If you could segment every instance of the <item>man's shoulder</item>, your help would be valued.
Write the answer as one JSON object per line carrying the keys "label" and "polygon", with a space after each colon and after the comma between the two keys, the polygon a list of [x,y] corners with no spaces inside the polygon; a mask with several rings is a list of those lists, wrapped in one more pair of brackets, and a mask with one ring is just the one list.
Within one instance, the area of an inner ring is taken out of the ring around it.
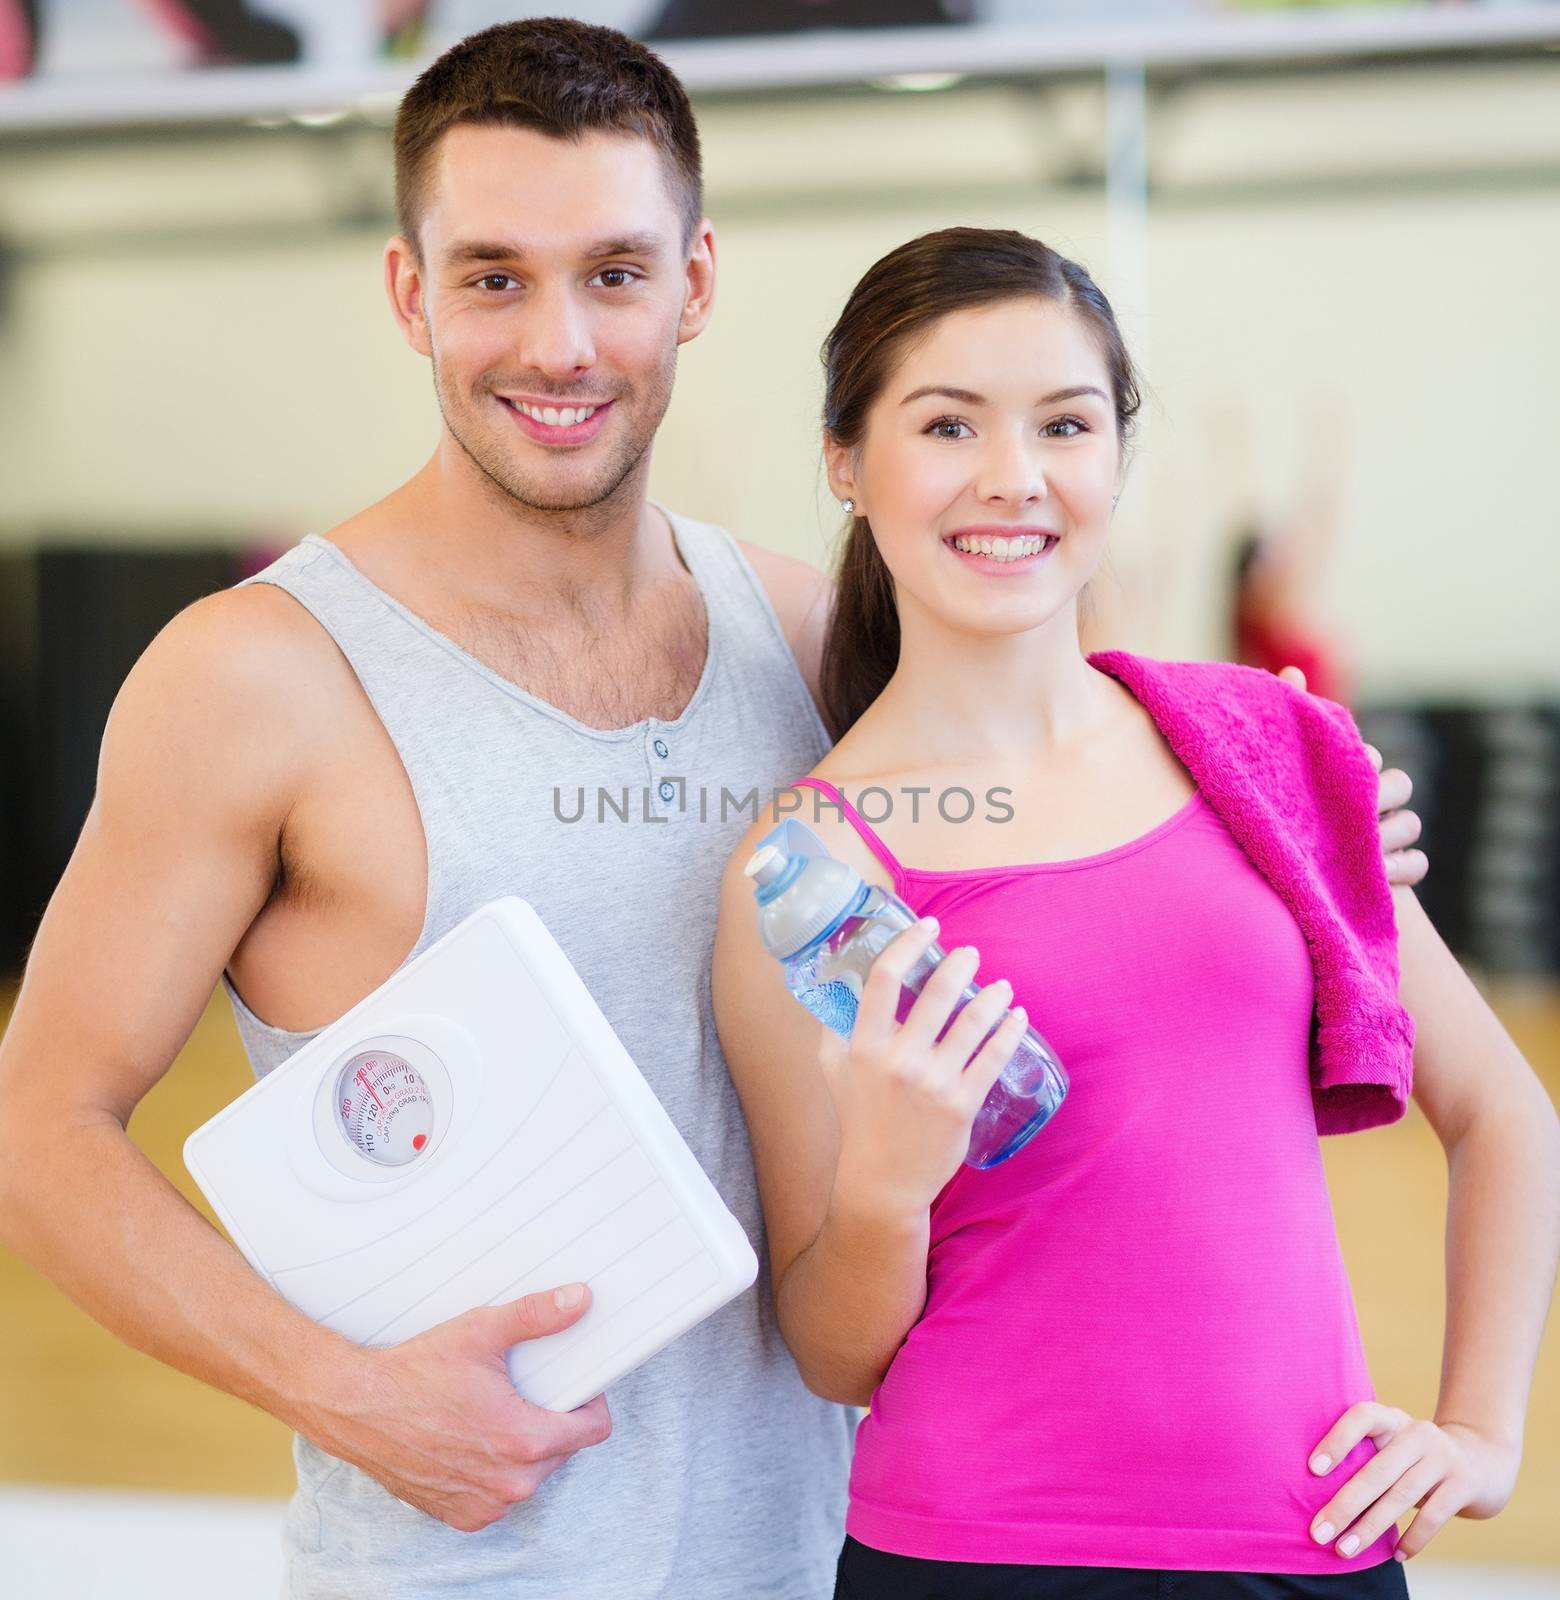
{"label": "man's shoulder", "polygon": [[214,741],[274,736],[288,731],[307,736],[313,713],[337,675],[350,672],[329,636],[300,603],[275,585],[254,582],[208,595],[177,613],[152,640],[127,679],[120,696],[162,707],[165,722],[210,735]]}
{"label": "man's shoulder", "polygon": [[740,539],[735,541],[766,592],[787,641],[815,701],[818,695],[819,667],[832,604],[833,584],[827,575],[804,560]]}
{"label": "man's shoulder", "polygon": [[306,608],[281,587],[263,582],[243,584],[205,596],[178,613],[159,634],[148,649],[188,668],[219,672],[230,681],[253,681],[256,687],[285,680],[298,668],[314,666],[336,652],[328,635]]}
{"label": "man's shoulder", "polygon": [[834,585],[828,575],[806,561],[738,537],[735,542],[768,592],[779,613],[781,606],[826,609]]}
{"label": "man's shoulder", "polygon": [[826,621],[834,586],[829,576],[805,560],[738,536],[722,525],[693,518],[659,504],[662,514],[685,531],[695,530],[705,537],[727,542],[743,557],[767,596],[794,651],[796,635],[820,614]]}
{"label": "man's shoulder", "polygon": [[155,831],[170,826],[190,831],[209,826],[230,839],[236,831],[271,837],[316,772],[320,756],[338,742],[342,697],[319,688],[332,671],[329,639],[284,593],[255,586],[216,593],[185,608],[168,622],[143,652],[120,687],[104,731],[97,798],[100,811]]}

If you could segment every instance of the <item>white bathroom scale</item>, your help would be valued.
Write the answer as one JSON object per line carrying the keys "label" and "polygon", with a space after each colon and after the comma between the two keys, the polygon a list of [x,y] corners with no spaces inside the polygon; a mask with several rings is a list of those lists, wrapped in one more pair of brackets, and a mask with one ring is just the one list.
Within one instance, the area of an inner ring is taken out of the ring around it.
{"label": "white bathroom scale", "polygon": [[315,1320],[366,1346],[396,1344],[462,1312],[576,1280],[589,1284],[593,1303],[571,1329],[511,1348],[508,1367],[518,1392],[538,1406],[566,1411],[586,1402],[752,1284],[758,1267],[752,1247],[565,955],[527,902],[505,897],[478,910],[195,1132],[183,1146],[186,1166],[245,1258],[279,1293]]}

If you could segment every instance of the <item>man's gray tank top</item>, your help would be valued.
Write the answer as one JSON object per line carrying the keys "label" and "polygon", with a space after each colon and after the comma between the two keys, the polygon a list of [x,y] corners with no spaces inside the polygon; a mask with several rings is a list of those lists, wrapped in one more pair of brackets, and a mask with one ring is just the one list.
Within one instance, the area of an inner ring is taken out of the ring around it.
{"label": "man's gray tank top", "polygon": [[[702,592],[709,625],[704,673],[680,717],[595,730],[501,678],[369,581],[333,544],[312,535],[252,579],[289,591],[329,632],[362,684],[406,768],[427,839],[427,908],[414,956],[484,902],[512,893],[528,899],[561,945],[762,1259],[762,1221],[746,1127],[714,1030],[709,972],[723,864],[760,804],[819,761],[830,743],[759,579],[726,531],[668,514],[682,559]],[[804,1387],[778,1333],[766,1265],[751,1289],[611,1388],[612,1438],[576,1456],[509,1515],[479,1533],[460,1533],[397,1500],[365,1473],[295,1438],[298,1487],[286,1519],[287,1595],[298,1597],[504,1596],[506,1600],[810,1600],[830,1594],[843,1523],[854,1412],[817,1399]],[[241,1036],[257,1075],[272,1069],[313,1036],[267,1026],[227,984]]]}

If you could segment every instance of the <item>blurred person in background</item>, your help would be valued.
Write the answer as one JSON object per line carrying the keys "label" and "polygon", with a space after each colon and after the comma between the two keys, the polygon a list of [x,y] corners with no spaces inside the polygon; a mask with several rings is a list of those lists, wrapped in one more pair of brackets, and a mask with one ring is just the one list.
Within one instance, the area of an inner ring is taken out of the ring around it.
{"label": "blurred person in background", "polygon": [[[289,64],[299,60],[303,44],[296,29],[241,0],[127,0],[180,39],[190,51],[189,66],[198,67]],[[36,72],[43,47],[48,10],[45,0],[0,0],[0,82],[22,78]],[[413,54],[418,50],[432,0],[376,0],[384,53],[395,55]]]}
{"label": "blurred person in background", "polygon": [[[808,820],[831,852],[922,916],[873,962],[847,1043],[798,1003],[758,931],[746,865],[774,820],[750,828],[727,865],[714,975],[716,1020],[754,1142],[779,1324],[816,1394],[871,1408],[858,1436],[836,1596],[850,1600],[1370,1600],[1406,1594],[1403,1566],[1454,1514],[1485,1519],[1506,1505],[1518,1472],[1528,1394],[1560,1250],[1560,1124],[1542,1086],[1405,887],[1392,893],[1375,847],[1375,775],[1348,712],[1247,667],[1079,651],[1077,601],[1102,559],[1138,401],[1138,382],[1108,303],[1081,266],[1014,232],[954,228],[912,240],[868,269],[827,340],[824,415],[829,482],[851,519],[823,661],[822,694],[836,745],[797,787],[818,797]],[[1412,1092],[1448,1155],[1447,1321],[1436,1417],[1412,1417],[1374,1394],[1331,1211],[1317,1138],[1398,1120]],[[1030,1144],[989,1171],[963,1166],[976,1116],[1027,1023],[1024,1000],[1071,1075],[1068,1097]],[[950,951],[912,1001],[901,988],[942,928]],[[1006,815],[973,815],[980,794],[1011,796]],[[884,811],[870,826],[845,791]]]}
{"label": "blurred person in background", "polygon": [[[284,64],[299,59],[300,39],[295,29],[250,7],[245,0],[139,0],[147,14],[176,34],[191,49],[193,66]],[[0,81],[22,77],[36,71],[49,7],[40,0],[0,0]]]}
{"label": "blurred person in background", "polygon": [[22,78],[33,71],[37,61],[39,20],[38,0],[0,0],[0,82]]}
{"label": "blurred person in background", "polygon": [[974,0],[668,0],[643,36],[652,40],[770,34],[830,27],[843,28],[898,27],[970,21],[974,13]]}
{"label": "blurred person in background", "polygon": [[1352,700],[1340,650],[1319,619],[1311,598],[1307,541],[1315,526],[1295,518],[1264,533],[1246,530],[1237,537],[1233,567],[1232,625],[1235,661],[1273,672],[1290,664],[1302,669],[1311,692],[1345,705]]}
{"label": "blurred person in background", "polygon": [[[385,285],[402,337],[430,362],[441,424],[433,456],[400,488],[234,589],[197,603],[165,628],[123,685],[104,737],[96,796],[73,859],[44,916],[0,1057],[0,1117],[32,1133],[0,1169],[0,1215],[8,1242],[135,1348],[262,1407],[295,1429],[298,1484],[285,1531],[292,1596],[399,1593],[697,1600],[825,1595],[840,1541],[853,1416],[807,1391],[779,1334],[767,1286],[732,1303],[613,1389],[569,1416],[529,1407],[507,1380],[505,1350],[589,1314],[583,1285],[474,1311],[394,1348],[359,1348],[313,1323],[273,1292],[144,1158],[124,1131],[135,1106],[165,1073],[218,984],[226,986],[255,1072],[271,1070],[483,902],[522,892],[558,939],[732,1211],[761,1248],[763,1225],[746,1131],[715,1033],[707,982],[722,865],[748,814],[705,823],[676,815],[669,779],[764,793],[820,761],[830,742],[815,701],[829,586],[816,571],[648,501],[651,450],[672,391],[679,347],[706,327],[716,286],[714,233],[702,213],[699,139],[686,94],[658,57],[616,31],[553,19],[505,24],[464,40],[427,69],[402,101],[395,136],[399,233],[384,250]],[[560,825],[559,784],[658,795],[657,825],[599,831]],[[1411,813],[1388,817],[1379,842],[1405,882],[1423,872]],[[1406,778],[1382,775],[1380,805],[1403,803]]]}
{"label": "blurred person in background", "polygon": [[[1304,441],[1305,465],[1284,514],[1266,519],[1246,513],[1233,542],[1231,626],[1234,660],[1275,673],[1290,664],[1303,670],[1311,692],[1346,705],[1352,699],[1349,669],[1342,643],[1325,621],[1321,593],[1327,565],[1336,545],[1340,516],[1338,500],[1348,453],[1340,403],[1313,406]],[[1245,440],[1244,424],[1228,425],[1212,431],[1220,441],[1216,454],[1228,460],[1230,443]],[[1255,502],[1249,453],[1228,481],[1244,483],[1247,502]]]}

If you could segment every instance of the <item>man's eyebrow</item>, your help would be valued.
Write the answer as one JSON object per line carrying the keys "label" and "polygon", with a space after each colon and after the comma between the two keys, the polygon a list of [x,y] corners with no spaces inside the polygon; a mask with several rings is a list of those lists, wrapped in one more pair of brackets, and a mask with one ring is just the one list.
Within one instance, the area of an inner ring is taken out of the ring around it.
{"label": "man's eyebrow", "polygon": [[587,258],[594,259],[610,256],[623,255],[656,256],[661,252],[662,242],[659,236],[653,233],[637,233],[607,237],[589,246],[584,253]]}
{"label": "man's eyebrow", "polygon": [[[518,261],[525,259],[527,252],[523,245],[516,241],[475,239],[458,242],[450,247],[445,256],[447,262],[458,265],[471,262]],[[661,250],[661,241],[654,233],[641,233],[610,236],[590,243],[583,252],[584,258],[593,260],[616,255],[657,256]]]}
{"label": "man's eyebrow", "polygon": [[[987,403],[986,397],[970,391],[944,385],[930,385],[911,392],[900,401],[901,406],[919,399],[935,395],[966,404],[982,405]],[[1104,391],[1093,385],[1080,385],[1055,391],[1043,396],[1037,401],[1037,405],[1046,405],[1088,395],[1096,396],[1109,404],[1110,398]]]}
{"label": "man's eyebrow", "polygon": [[503,241],[470,240],[453,244],[445,253],[445,260],[453,264],[477,261],[493,261],[522,259],[525,253],[523,248],[517,244]]}

